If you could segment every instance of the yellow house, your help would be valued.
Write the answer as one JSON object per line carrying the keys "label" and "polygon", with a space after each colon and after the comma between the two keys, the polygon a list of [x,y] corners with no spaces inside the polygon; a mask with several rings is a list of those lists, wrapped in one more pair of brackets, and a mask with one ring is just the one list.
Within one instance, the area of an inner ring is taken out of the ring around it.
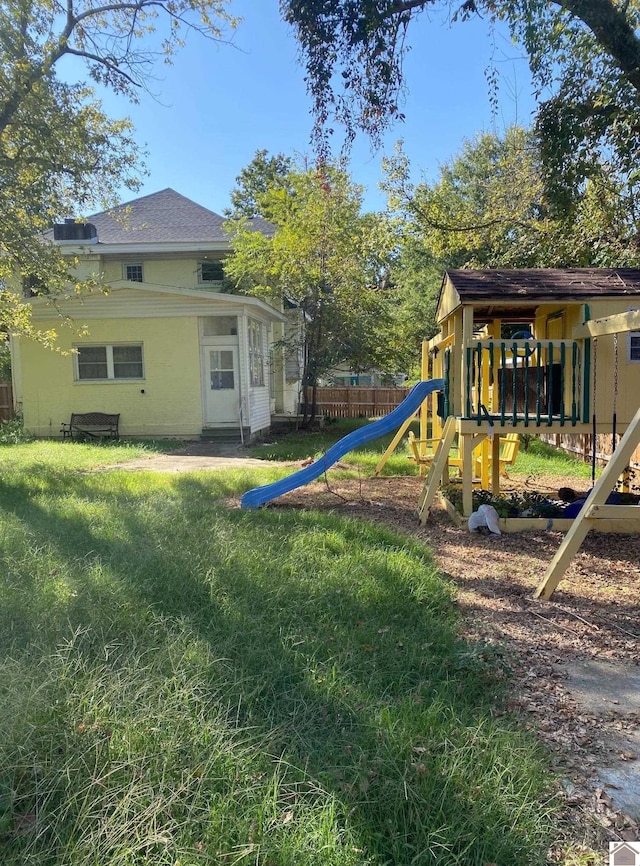
{"label": "yellow house", "polygon": [[[56,437],[72,413],[99,412],[119,414],[121,436],[190,437],[212,435],[250,438],[269,428],[273,412],[295,412],[298,389],[295,372],[279,358],[274,345],[284,337],[287,320],[284,314],[262,300],[223,292],[224,258],[230,251],[229,237],[223,228],[223,218],[168,188],[125,204],[116,212],[97,213],[81,224],[71,220],[54,227],[50,240],[78,259],[82,276],[96,275],[109,291],[97,290],[52,304],[46,297],[29,297],[37,327],[58,330],[60,354],[25,339],[12,340],[12,359],[15,399],[27,430],[41,437]],[[260,219],[253,221],[257,231],[269,231],[273,228]],[[60,316],[71,318],[72,328],[60,328]]]}
{"label": "yellow house", "polygon": [[[431,377],[445,380],[438,406],[432,406],[429,425],[432,438],[442,436],[446,419],[451,442],[457,433],[463,480],[463,506],[466,516],[471,513],[473,477],[480,450],[484,449],[482,486],[498,490],[500,433],[596,434],[623,434],[640,405],[640,269],[528,269],[524,270],[454,270],[444,275],[436,313],[441,332],[429,342]],[[431,488],[440,480],[432,477]]]}

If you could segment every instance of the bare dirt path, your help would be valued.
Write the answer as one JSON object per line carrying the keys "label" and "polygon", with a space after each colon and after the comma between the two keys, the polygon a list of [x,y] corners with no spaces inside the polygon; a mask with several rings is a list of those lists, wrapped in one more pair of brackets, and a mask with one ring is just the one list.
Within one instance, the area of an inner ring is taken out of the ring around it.
{"label": "bare dirt path", "polygon": [[194,442],[185,444],[183,448],[164,454],[154,453],[120,463],[106,465],[100,468],[104,470],[121,469],[135,471],[179,472],[236,468],[282,466],[297,466],[298,464],[283,462],[267,461],[247,456],[241,446],[232,444],[214,444]]}

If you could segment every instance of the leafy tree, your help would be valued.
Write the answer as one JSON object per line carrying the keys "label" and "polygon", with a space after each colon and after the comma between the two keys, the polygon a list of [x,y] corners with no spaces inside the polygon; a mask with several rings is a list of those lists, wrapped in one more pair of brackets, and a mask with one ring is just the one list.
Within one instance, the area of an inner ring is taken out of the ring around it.
{"label": "leafy tree", "polygon": [[[640,138],[637,133],[640,116],[640,3],[631,0],[461,0],[452,20],[480,14],[491,22],[505,21],[514,40],[525,48],[540,104],[537,125],[543,144],[542,157],[551,174],[550,190],[560,210],[566,208],[584,178],[590,176],[600,152],[606,152],[623,175],[634,169],[640,160]],[[332,116],[344,124],[351,138],[360,127],[377,139],[391,121],[402,118],[403,59],[410,46],[410,25],[416,18],[437,6],[433,0],[280,0],[283,17],[295,30],[305,63],[308,88],[314,103],[317,137],[326,149],[330,131],[328,124]]]}
{"label": "leafy tree", "polygon": [[239,290],[299,308],[305,322],[303,333],[303,383],[305,406],[312,406],[311,415],[315,412],[315,390],[318,378],[337,363],[348,361],[356,370],[385,365],[389,359],[388,325],[390,321],[389,297],[386,288],[387,262],[392,236],[383,218],[378,215],[361,213],[362,190],[353,184],[346,173],[336,166],[323,165],[316,169],[296,169],[287,174],[286,183],[269,187],[258,199],[259,212],[267,215],[276,228],[271,236],[253,230],[248,220],[231,221],[234,252],[225,262],[225,272]]}
{"label": "leafy tree", "polygon": [[[93,281],[78,282],[73,273],[74,260],[63,259],[58,249],[41,237],[54,221],[70,213],[112,204],[121,186],[137,189],[137,176],[141,168],[129,121],[109,120],[88,86],[61,80],[56,71],[62,59],[71,55],[85,60],[90,78],[132,98],[146,84],[156,55],[169,59],[182,42],[185,29],[194,29],[214,38],[222,38],[222,26],[236,23],[226,12],[226,0],[127,0],[105,4],[92,0],[69,0],[64,5],[37,0],[4,0],[0,5],[0,330],[25,333],[52,344],[56,333],[39,333],[31,324],[29,311],[15,294],[15,281],[24,276],[35,290],[54,296],[69,290],[76,292]],[[158,50],[151,48],[152,33],[161,15],[166,19]]]}
{"label": "leafy tree", "polygon": [[388,330],[391,350],[395,363],[395,369],[407,372],[411,378],[419,378],[420,372],[421,342],[435,335],[438,329],[435,323],[436,306],[443,275],[442,262],[436,259],[425,243],[424,237],[409,223],[400,234],[397,251],[390,271],[391,291],[393,299],[391,310],[391,320]]}
{"label": "leafy tree", "polygon": [[576,197],[572,208],[560,215],[550,203],[541,176],[541,155],[537,137],[521,128],[512,127],[502,137],[485,133],[465,143],[459,155],[442,167],[436,184],[409,184],[407,159],[399,148],[393,159],[386,162],[387,176],[386,186],[392,205],[404,214],[412,231],[420,236],[425,249],[443,269],[459,267],[537,267],[632,266],[638,263],[640,249],[634,184],[622,182],[606,163],[597,163],[589,180]]}
{"label": "leafy tree", "polygon": [[228,217],[236,219],[243,217],[251,218],[259,216],[266,216],[260,210],[259,201],[263,200],[266,192],[271,188],[285,185],[288,174],[294,167],[293,160],[281,153],[270,157],[266,149],[258,149],[252,160],[240,173],[236,179],[237,187],[230,193],[231,208],[225,209],[224,214]]}

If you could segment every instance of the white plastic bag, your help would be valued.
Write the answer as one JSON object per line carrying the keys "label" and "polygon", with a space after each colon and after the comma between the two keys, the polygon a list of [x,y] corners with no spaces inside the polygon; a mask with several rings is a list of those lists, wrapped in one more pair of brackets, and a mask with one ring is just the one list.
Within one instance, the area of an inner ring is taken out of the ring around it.
{"label": "white plastic bag", "polygon": [[484,504],[479,506],[478,510],[469,517],[468,524],[469,531],[476,531],[482,528],[488,528],[491,534],[502,535],[498,523],[498,515],[494,507],[490,505]]}

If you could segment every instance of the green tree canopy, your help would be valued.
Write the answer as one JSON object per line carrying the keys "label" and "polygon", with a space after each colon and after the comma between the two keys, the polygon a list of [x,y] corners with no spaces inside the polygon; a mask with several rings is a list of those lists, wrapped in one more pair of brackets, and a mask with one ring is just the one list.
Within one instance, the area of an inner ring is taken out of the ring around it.
{"label": "green tree canopy", "polygon": [[285,184],[278,183],[258,197],[259,212],[268,216],[276,229],[271,236],[253,230],[247,219],[230,223],[234,253],[225,262],[226,274],[239,290],[298,308],[305,321],[303,344],[304,362],[303,383],[307,403],[313,403],[311,395],[319,377],[337,363],[348,361],[355,370],[387,365],[389,359],[388,325],[390,320],[389,297],[386,285],[388,257],[393,239],[383,216],[361,213],[362,189],[352,183],[344,170],[329,164],[315,169],[298,168],[288,173]]}
{"label": "green tree canopy", "polygon": [[258,216],[267,217],[260,209],[266,204],[265,195],[269,189],[285,186],[289,172],[293,170],[294,164],[292,159],[280,153],[274,156],[269,156],[267,149],[258,149],[251,162],[242,170],[236,179],[236,186],[230,194],[231,207],[225,210],[225,216],[236,219],[243,217],[253,218]]}
{"label": "green tree canopy", "polygon": [[[51,343],[56,334],[39,334],[30,324],[29,311],[15,295],[15,281],[25,276],[37,290],[53,296],[82,288],[73,272],[73,260],[63,258],[57,248],[43,239],[43,233],[62,217],[111,205],[123,186],[136,189],[141,168],[129,121],[110,120],[86,83],[65,81],[57,74],[61,59],[70,55],[84,60],[89,78],[133,98],[148,80],[154,59],[159,55],[169,59],[189,28],[222,39],[224,27],[236,24],[226,10],[227,0],[130,0],[105,4],[94,0],[69,0],[64,5],[37,0],[1,0],[0,5],[0,330],[25,332]],[[155,49],[153,34],[156,26],[161,28]]]}
{"label": "green tree canopy", "polygon": [[392,206],[404,213],[410,231],[420,236],[426,249],[442,269],[460,267],[553,267],[632,266],[637,264],[640,251],[635,186],[629,179],[623,182],[607,163],[598,162],[569,209],[560,214],[550,203],[541,175],[541,148],[535,134],[513,126],[502,135],[482,134],[464,144],[459,155],[441,167],[438,181],[414,186],[408,181],[408,163],[400,147],[393,159],[386,161],[387,177],[386,186]]}
{"label": "green tree canopy", "polygon": [[[640,163],[640,137],[637,132],[640,121],[640,3],[632,0],[464,0],[452,7],[452,20],[479,14],[494,23],[505,21],[515,42],[525,48],[540,104],[537,125],[543,144],[542,156],[549,173],[553,200],[562,207],[591,172],[599,154],[605,151],[619,172],[628,173]],[[283,16],[296,32],[306,70],[307,85],[314,104],[317,138],[327,146],[329,123],[332,116],[345,125],[349,137],[360,127],[377,139],[391,121],[402,118],[403,58],[409,49],[413,20],[437,7],[435,0],[280,0]]]}

